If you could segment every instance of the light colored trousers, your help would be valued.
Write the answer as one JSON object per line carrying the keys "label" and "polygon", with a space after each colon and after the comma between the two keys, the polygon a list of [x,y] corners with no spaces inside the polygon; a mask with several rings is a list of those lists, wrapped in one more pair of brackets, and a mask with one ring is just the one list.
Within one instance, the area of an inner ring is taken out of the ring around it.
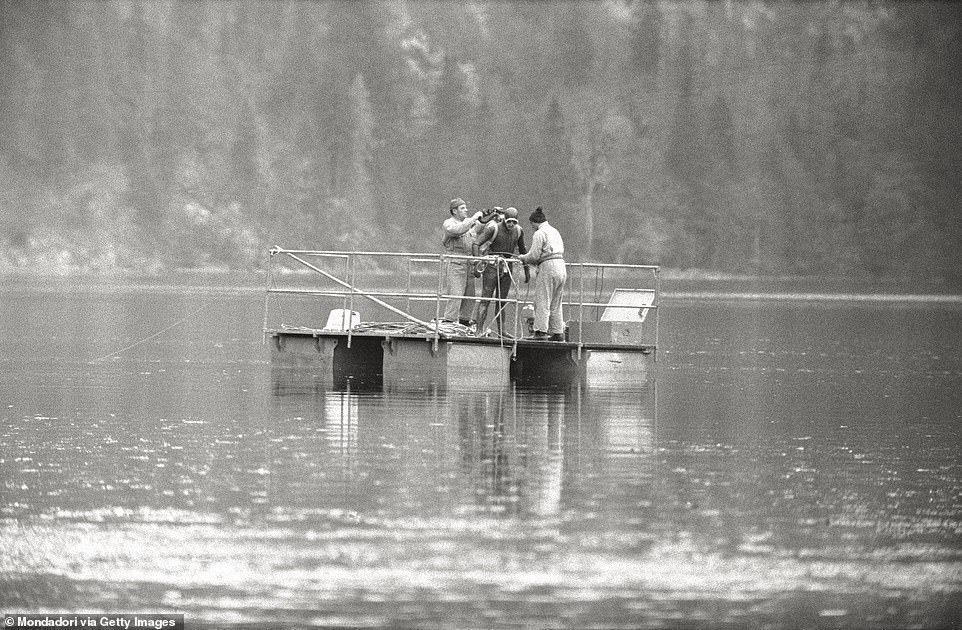
{"label": "light colored trousers", "polygon": [[535,330],[556,334],[564,333],[565,325],[562,308],[563,290],[567,275],[565,262],[561,259],[554,259],[539,263],[537,270],[537,277],[535,281],[534,308],[534,326]]}
{"label": "light colored trousers", "polygon": [[[476,297],[475,279],[470,270],[470,266],[468,260],[445,260],[444,264],[445,286],[444,292],[448,295],[461,296],[472,298]],[[453,298],[448,298],[442,317],[443,319],[456,322],[461,319],[470,321],[475,304],[473,300]]]}

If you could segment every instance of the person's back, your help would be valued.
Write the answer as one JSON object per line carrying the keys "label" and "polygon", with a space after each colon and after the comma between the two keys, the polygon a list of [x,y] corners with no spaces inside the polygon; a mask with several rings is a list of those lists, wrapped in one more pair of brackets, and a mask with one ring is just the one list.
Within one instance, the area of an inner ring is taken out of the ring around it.
{"label": "person's back", "polygon": [[534,339],[565,340],[562,302],[564,287],[567,277],[564,259],[564,243],[559,231],[549,224],[540,206],[530,215],[529,220],[535,232],[532,238],[532,244],[529,252],[519,257],[521,261],[538,267],[535,290],[534,305],[535,310]]}
{"label": "person's back", "polygon": [[564,243],[560,232],[545,220],[536,231],[541,233],[537,236],[537,241],[533,241],[532,251],[536,243],[540,249],[536,262],[539,263],[554,259],[563,259],[564,251]]}

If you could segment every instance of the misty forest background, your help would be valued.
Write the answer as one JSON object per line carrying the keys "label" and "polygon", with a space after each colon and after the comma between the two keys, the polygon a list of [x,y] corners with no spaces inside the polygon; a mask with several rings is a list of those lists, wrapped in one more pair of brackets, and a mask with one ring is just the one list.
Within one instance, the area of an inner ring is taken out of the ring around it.
{"label": "misty forest background", "polygon": [[798,274],[940,280],[962,287],[962,49],[962,4],[925,2],[707,2],[703,1],[457,2],[402,0],[366,2],[139,0],[0,0],[0,270],[157,272],[182,267],[256,268],[265,265],[267,247],[437,252],[449,198],[462,196],[472,208],[515,205],[524,217],[539,204],[565,237],[570,260],[660,264],[670,268],[756,274]]}

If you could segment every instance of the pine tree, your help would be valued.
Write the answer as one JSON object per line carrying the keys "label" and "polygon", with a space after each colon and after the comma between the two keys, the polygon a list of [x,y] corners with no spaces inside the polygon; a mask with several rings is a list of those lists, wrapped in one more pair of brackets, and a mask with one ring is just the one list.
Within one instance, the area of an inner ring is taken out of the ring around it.
{"label": "pine tree", "polygon": [[370,94],[366,88],[363,75],[357,74],[352,83],[349,94],[350,120],[350,150],[351,181],[349,186],[351,203],[355,205],[354,214],[358,219],[358,224],[368,229],[373,227],[376,214],[372,187],[373,181],[372,169],[376,147],[374,115],[370,100]]}
{"label": "pine tree", "polygon": [[541,144],[535,164],[539,165],[537,178],[541,185],[537,193],[536,205],[541,205],[552,214],[552,222],[557,216],[557,226],[571,234],[572,245],[577,239],[571,230],[580,224],[574,211],[578,206],[576,183],[578,176],[573,165],[573,154],[559,97],[555,93],[549,102],[541,132]]}
{"label": "pine tree", "polygon": [[652,2],[643,1],[632,25],[630,35],[628,65],[631,74],[637,74],[643,77],[651,77],[657,72],[661,58],[660,50],[661,44],[661,15],[656,4]]}

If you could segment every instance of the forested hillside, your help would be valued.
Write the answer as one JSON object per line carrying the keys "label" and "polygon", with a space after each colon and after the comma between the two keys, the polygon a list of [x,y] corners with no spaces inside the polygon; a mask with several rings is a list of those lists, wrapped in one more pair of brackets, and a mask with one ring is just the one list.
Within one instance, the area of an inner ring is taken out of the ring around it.
{"label": "forested hillside", "polygon": [[449,198],[460,195],[474,208],[515,205],[524,217],[539,204],[566,237],[570,258],[735,272],[962,279],[962,64],[962,5],[930,2],[510,2],[238,0],[3,0],[0,11],[0,269],[157,271],[174,267],[220,266],[246,270],[263,264],[267,246],[436,251]]}

